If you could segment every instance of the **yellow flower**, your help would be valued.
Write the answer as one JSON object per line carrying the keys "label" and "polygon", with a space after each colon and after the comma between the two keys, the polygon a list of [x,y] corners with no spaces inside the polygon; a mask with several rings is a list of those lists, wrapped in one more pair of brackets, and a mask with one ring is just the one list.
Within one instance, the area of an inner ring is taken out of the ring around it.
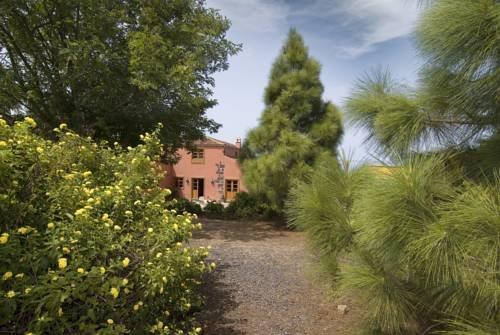
{"label": "yellow flower", "polygon": [[126,258],[122,260],[122,263],[123,267],[127,267],[129,265],[130,261],[130,260],[127,256]]}
{"label": "yellow flower", "polygon": [[70,173],[68,174],[67,174],[64,176],[63,177],[64,179],[69,180],[73,180],[74,178],[74,174]]}
{"label": "yellow flower", "polygon": [[162,321],[159,321],[157,325],[158,329],[162,329],[164,324],[163,323]]}
{"label": "yellow flower", "polygon": [[39,154],[43,153],[44,151],[45,150],[41,147],[37,147],[36,150]]}
{"label": "yellow flower", "polygon": [[110,293],[115,299],[117,298],[119,294],[119,290],[117,288],[113,287],[112,287],[110,291]]}
{"label": "yellow flower", "polygon": [[37,124],[36,123],[31,117],[25,117],[24,120],[27,124],[34,128],[34,126],[35,128]]}
{"label": "yellow flower", "polygon": [[64,254],[69,254],[70,253],[70,249],[67,247],[63,247],[62,249]]}
{"label": "yellow flower", "polygon": [[58,261],[58,267],[61,269],[63,269],[67,267],[67,258],[59,258]]}
{"label": "yellow flower", "polygon": [[103,274],[104,276],[104,274],[106,271],[107,270],[103,267],[100,267],[99,270],[102,276]]}
{"label": "yellow flower", "polygon": [[153,228],[148,228],[148,233],[151,233],[155,230]]}
{"label": "yellow flower", "polygon": [[56,225],[52,222],[51,222],[47,224],[47,228],[49,229],[53,229],[55,226]]}
{"label": "yellow flower", "polygon": [[15,278],[20,279],[24,277],[24,273],[19,273],[15,275]]}
{"label": "yellow flower", "polygon": [[121,230],[121,227],[118,225],[116,225],[112,228],[115,228],[113,229],[117,231]]}
{"label": "yellow flower", "polygon": [[29,228],[27,227],[22,227],[18,229],[18,233],[22,234],[23,235],[27,234],[29,232]]}
{"label": "yellow flower", "polygon": [[210,262],[210,267],[213,269],[217,268],[216,267],[216,265],[213,261],[211,264]]}
{"label": "yellow flower", "polygon": [[26,288],[25,290],[25,294],[29,294],[30,293],[32,289],[30,288]]}
{"label": "yellow flower", "polygon": [[113,193],[109,190],[106,190],[104,193],[106,194],[104,195],[111,196],[112,194]]}
{"label": "yellow flower", "polygon": [[81,208],[77,210],[76,210],[74,214],[75,214],[75,216],[83,215],[85,212],[85,208]]}
{"label": "yellow flower", "polygon": [[133,214],[133,212],[129,210],[127,210],[126,212],[125,210],[125,215],[128,216],[132,216]]}
{"label": "yellow flower", "polygon": [[91,171],[86,171],[81,174],[85,177],[88,177],[93,174],[92,173]]}
{"label": "yellow flower", "polygon": [[8,299],[9,298],[12,298],[16,296],[16,294],[13,290],[9,290],[11,291],[8,291],[6,295]]}
{"label": "yellow flower", "polygon": [[10,279],[11,277],[12,279],[13,273],[11,271],[5,272],[1,279],[5,281]]}
{"label": "yellow flower", "polygon": [[172,227],[174,231],[177,231],[178,229],[178,225],[177,224],[173,224]]}
{"label": "yellow flower", "polygon": [[32,332],[29,332],[25,333],[25,335],[33,335],[33,333]]}
{"label": "yellow flower", "polygon": [[78,268],[77,271],[79,273],[83,273],[86,271],[82,268]]}
{"label": "yellow flower", "polygon": [[124,278],[122,282],[123,285],[127,285],[128,283],[128,279],[126,278]]}
{"label": "yellow flower", "polygon": [[115,322],[111,319],[107,319],[107,323],[110,325],[111,325]]}
{"label": "yellow flower", "polygon": [[67,128],[67,124],[65,123],[61,123],[59,126],[59,127],[61,130]]}
{"label": "yellow flower", "polygon": [[62,308],[59,308],[58,311],[58,316],[62,316],[64,314]]}
{"label": "yellow flower", "polygon": [[101,219],[104,221],[107,221],[109,219],[109,215],[106,213],[104,214],[103,214]]}
{"label": "yellow flower", "polygon": [[195,333],[201,333],[202,329],[201,327],[198,327],[194,329]]}
{"label": "yellow flower", "polygon": [[9,234],[7,233],[2,233],[2,235],[0,237],[0,244],[5,244],[7,243],[9,238]]}
{"label": "yellow flower", "polygon": [[3,141],[0,141],[0,148],[3,148],[7,146],[7,142]]}

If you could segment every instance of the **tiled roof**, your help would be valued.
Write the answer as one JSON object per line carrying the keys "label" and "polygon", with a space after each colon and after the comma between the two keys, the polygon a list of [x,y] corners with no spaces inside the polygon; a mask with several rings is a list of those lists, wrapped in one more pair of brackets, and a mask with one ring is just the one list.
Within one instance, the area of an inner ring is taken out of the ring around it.
{"label": "tiled roof", "polygon": [[230,143],[207,136],[204,140],[199,140],[194,142],[195,145],[198,146],[202,147],[205,146],[221,146],[221,147],[225,146],[229,146],[236,147],[236,145],[231,143]]}

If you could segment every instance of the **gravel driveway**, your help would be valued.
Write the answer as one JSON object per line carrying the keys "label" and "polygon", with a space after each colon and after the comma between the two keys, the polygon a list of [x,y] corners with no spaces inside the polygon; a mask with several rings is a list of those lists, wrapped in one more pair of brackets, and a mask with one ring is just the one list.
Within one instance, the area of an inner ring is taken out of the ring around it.
{"label": "gravel driveway", "polygon": [[[191,243],[195,245],[212,246],[211,260],[218,264],[217,269],[206,276],[202,292],[205,297],[206,305],[197,317],[203,328],[206,335],[240,335],[345,334],[354,334],[353,328],[358,310],[350,305],[350,301],[334,301],[325,294],[326,290],[311,279],[311,262],[313,258],[306,247],[304,234],[276,227],[268,223],[235,221],[204,220],[204,229],[196,234]],[[337,304],[348,304],[351,310],[344,316],[337,311]]]}

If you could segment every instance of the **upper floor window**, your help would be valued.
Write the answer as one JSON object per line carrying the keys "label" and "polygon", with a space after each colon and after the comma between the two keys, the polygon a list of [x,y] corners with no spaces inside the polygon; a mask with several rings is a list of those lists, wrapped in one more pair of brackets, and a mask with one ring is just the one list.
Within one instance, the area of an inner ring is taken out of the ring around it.
{"label": "upper floor window", "polygon": [[191,152],[192,156],[192,163],[204,163],[204,149],[200,149],[199,148],[195,149]]}

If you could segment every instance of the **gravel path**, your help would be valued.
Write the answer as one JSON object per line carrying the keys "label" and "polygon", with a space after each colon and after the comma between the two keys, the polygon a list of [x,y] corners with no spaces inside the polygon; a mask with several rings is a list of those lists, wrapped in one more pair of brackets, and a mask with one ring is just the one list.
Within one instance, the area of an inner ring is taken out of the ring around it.
{"label": "gravel path", "polygon": [[202,293],[205,297],[206,305],[197,317],[203,328],[206,335],[244,335],[353,334],[353,326],[358,311],[350,306],[350,312],[344,316],[338,313],[337,304],[351,303],[344,301],[336,302],[326,296],[324,288],[314,283],[310,275],[310,264],[312,257],[308,251],[303,233],[290,231],[261,222],[252,222],[205,220],[203,231],[196,234],[191,243],[195,245],[212,246],[211,259],[219,265],[216,270],[206,276]]}

